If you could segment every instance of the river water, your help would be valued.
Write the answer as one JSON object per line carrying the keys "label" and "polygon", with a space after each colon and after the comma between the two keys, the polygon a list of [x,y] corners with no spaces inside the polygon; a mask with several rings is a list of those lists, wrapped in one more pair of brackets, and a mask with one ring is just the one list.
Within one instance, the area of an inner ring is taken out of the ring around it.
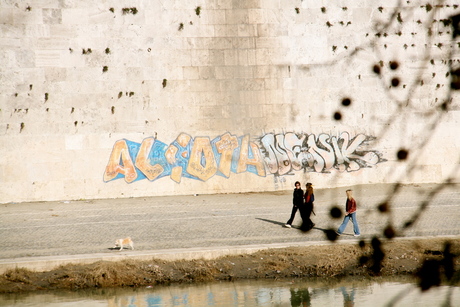
{"label": "river water", "polygon": [[0,295],[0,306],[45,307],[148,307],[167,306],[316,306],[355,306],[415,306],[419,307],[428,306],[460,306],[460,287],[441,286],[422,293],[410,279],[389,279],[359,280],[355,279],[325,281],[320,279],[312,280],[260,280],[210,283],[204,284],[182,285],[121,289],[96,289],[80,291],[69,291],[37,292],[16,294]]}

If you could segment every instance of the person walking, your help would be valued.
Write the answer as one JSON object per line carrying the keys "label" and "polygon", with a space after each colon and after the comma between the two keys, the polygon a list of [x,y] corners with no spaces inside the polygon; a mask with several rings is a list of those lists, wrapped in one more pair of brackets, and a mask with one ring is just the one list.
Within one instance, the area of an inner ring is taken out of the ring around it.
{"label": "person walking", "polygon": [[299,181],[295,181],[295,188],[293,194],[293,206],[290,218],[289,219],[284,226],[284,227],[288,228],[292,228],[292,223],[295,217],[296,212],[298,211],[303,204],[303,190],[301,189],[301,185]]}
{"label": "person walking", "polygon": [[351,220],[353,224],[354,237],[355,236],[356,237],[360,236],[360,232],[356,215],[357,205],[355,199],[353,198],[353,194],[351,189],[347,189],[349,190],[346,190],[347,199],[346,204],[346,214],[342,223],[339,227],[337,231],[337,235],[341,235],[345,229],[347,225],[349,220]]}
{"label": "person walking", "polygon": [[312,229],[315,224],[311,221],[311,217],[310,219],[312,213],[316,215],[314,211],[314,200],[315,200],[313,187],[311,183],[307,183],[306,185],[305,202],[301,208],[300,207],[301,216],[303,221],[302,226],[302,230],[307,231],[311,229]]}

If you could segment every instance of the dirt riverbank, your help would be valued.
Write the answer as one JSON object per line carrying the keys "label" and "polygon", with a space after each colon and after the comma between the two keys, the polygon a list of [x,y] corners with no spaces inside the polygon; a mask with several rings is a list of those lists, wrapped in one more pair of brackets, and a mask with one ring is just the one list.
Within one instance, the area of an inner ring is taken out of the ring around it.
{"label": "dirt riverbank", "polygon": [[[0,276],[0,293],[7,293],[39,290],[150,286],[177,283],[206,282],[220,280],[300,278],[316,277],[333,278],[349,276],[374,276],[421,275],[427,286],[438,281],[437,276],[444,280],[449,279],[459,286],[460,260],[460,239],[429,238],[413,240],[397,240],[386,242],[380,246],[378,241],[356,244],[334,244],[319,246],[297,247],[265,250],[249,255],[229,256],[211,260],[176,261],[170,262],[161,260],[108,262],[101,261],[88,265],[65,265],[48,272],[34,272],[24,269],[11,270]],[[451,242],[447,250],[446,242]]]}

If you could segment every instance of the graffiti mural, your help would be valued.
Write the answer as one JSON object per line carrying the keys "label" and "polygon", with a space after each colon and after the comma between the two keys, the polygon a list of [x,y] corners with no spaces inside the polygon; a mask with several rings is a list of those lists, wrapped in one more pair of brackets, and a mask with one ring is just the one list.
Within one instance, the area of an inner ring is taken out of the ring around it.
{"label": "graffiti mural", "polygon": [[317,172],[327,173],[334,169],[341,172],[345,171],[350,172],[385,161],[378,152],[365,149],[374,138],[360,134],[352,138],[346,131],[338,136],[288,133],[280,134],[267,134],[256,140],[251,140],[249,135],[236,137],[228,132],[211,140],[209,137],[193,137],[182,132],[169,146],[153,137],[145,138],[141,144],[123,139],[115,143],[104,173],[104,182],[122,178],[129,183],[144,179],[152,181],[168,176],[175,182],[180,183],[183,177],[197,180],[206,181],[216,175],[229,178],[232,173],[250,172],[262,177],[271,174],[278,176],[292,174],[296,171]]}
{"label": "graffiti mural", "polygon": [[267,134],[260,138],[261,150],[269,173],[280,176],[290,174],[296,171],[316,172],[327,173],[334,169],[340,172],[351,172],[386,161],[379,152],[365,148],[375,138],[361,134],[351,138],[348,132],[344,132],[337,136],[333,136],[326,134],[320,134],[317,136],[313,134],[297,134],[293,133],[277,134]]}
{"label": "graffiti mural", "polygon": [[143,179],[153,181],[168,175],[174,181],[179,183],[182,177],[205,181],[216,175],[229,178],[231,173],[251,172],[259,176],[266,176],[265,165],[258,145],[251,141],[249,135],[239,137],[226,133],[211,140],[207,137],[198,137],[192,138],[189,134],[182,133],[169,145],[150,137],[145,139],[140,144],[126,140],[116,141],[104,173],[104,182],[122,178],[129,183]]}

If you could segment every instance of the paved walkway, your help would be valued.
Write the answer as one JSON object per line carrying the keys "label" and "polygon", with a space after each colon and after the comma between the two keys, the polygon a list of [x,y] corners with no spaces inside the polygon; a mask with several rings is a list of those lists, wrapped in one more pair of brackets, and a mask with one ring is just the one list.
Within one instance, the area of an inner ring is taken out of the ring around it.
{"label": "paved walkway", "polygon": [[[344,208],[346,188],[315,190],[315,210],[317,215],[312,218],[316,226],[308,233],[282,227],[289,217],[292,206],[292,191],[257,193],[156,197],[142,198],[2,204],[0,214],[0,232],[2,239],[0,254],[0,273],[10,268],[18,266],[39,270],[70,262],[92,262],[96,260],[118,260],[126,258],[150,259],[154,256],[165,259],[210,258],[227,254],[251,252],[265,248],[320,244],[330,244],[323,230],[337,228],[342,220],[333,219],[329,213],[332,206]],[[392,194],[393,185],[365,185],[353,187],[358,206],[358,217],[363,239],[369,239],[380,234],[390,220],[400,237],[450,236],[460,240],[460,184],[441,187],[433,184],[403,186],[391,200],[391,213],[382,214],[375,208]],[[121,251],[112,249],[115,239],[129,236],[134,240],[135,251],[125,249]],[[350,222],[345,232],[339,239],[339,243],[355,243]],[[421,213],[414,227],[404,229],[403,225],[419,212]],[[429,200],[425,209],[421,209],[425,200]],[[300,215],[293,224],[301,224]]]}

